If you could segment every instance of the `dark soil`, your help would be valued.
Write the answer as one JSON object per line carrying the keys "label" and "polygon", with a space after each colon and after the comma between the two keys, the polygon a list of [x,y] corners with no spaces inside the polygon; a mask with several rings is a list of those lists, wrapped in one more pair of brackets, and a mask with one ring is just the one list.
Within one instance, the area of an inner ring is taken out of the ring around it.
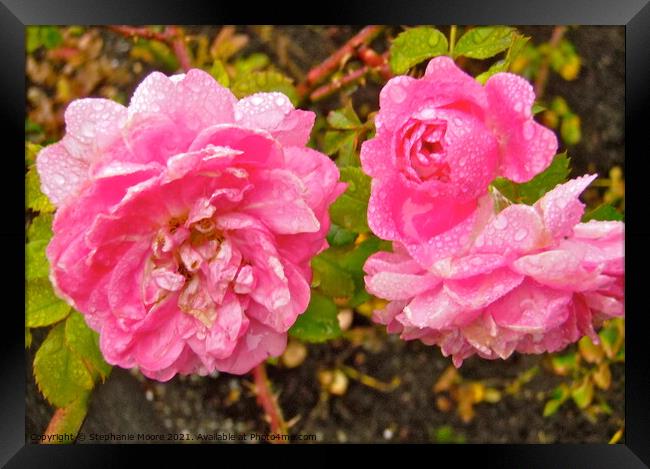
{"label": "dark soil", "polygon": [[[392,336],[366,348],[341,341],[324,345],[309,345],[307,361],[295,369],[268,366],[269,377],[280,396],[280,404],[287,419],[299,418],[291,430],[291,434],[315,434],[318,442],[440,442],[439,430],[448,426],[459,440],[471,443],[500,443],[607,442],[624,423],[624,366],[620,364],[612,367],[613,376],[611,389],[601,395],[614,411],[592,423],[569,401],[554,415],[544,419],[542,412],[547,395],[562,379],[543,369],[515,395],[504,394],[497,403],[481,403],[475,406],[476,415],[470,423],[463,423],[453,408],[447,412],[438,411],[432,387],[451,362],[436,349],[414,342],[406,343]],[[248,385],[251,378],[223,374],[211,377],[177,377],[166,383],[151,382],[136,372],[114,368],[110,378],[93,393],[88,416],[81,430],[87,444],[91,433],[196,434],[268,432],[268,427]],[[568,33],[584,63],[578,80],[566,82],[552,72],[547,87],[547,96],[562,95],[582,118],[582,141],[570,151],[575,176],[594,168],[604,176],[613,165],[624,165],[624,29],[616,27],[580,27]],[[306,28],[285,27],[275,28],[270,40],[262,41],[254,36],[244,52],[256,50],[266,52],[289,74],[304,73],[343,43],[357,28]],[[466,360],[460,371],[465,380],[493,380],[504,384],[542,361],[539,356],[515,356],[506,361]],[[351,379],[343,396],[333,396],[321,391],[317,372],[344,364],[385,383],[398,376],[402,384],[391,392],[382,392]],[[31,373],[33,355],[44,335],[36,331],[33,345],[27,352],[26,439],[45,430],[53,411],[38,392]],[[378,86],[371,84],[355,96],[355,104],[376,110]],[[525,31],[537,43],[548,40],[552,28],[525,27]],[[291,44],[284,60],[278,52],[277,41]],[[318,105],[324,110],[338,105],[334,98]],[[135,83],[123,91],[129,95]]]}

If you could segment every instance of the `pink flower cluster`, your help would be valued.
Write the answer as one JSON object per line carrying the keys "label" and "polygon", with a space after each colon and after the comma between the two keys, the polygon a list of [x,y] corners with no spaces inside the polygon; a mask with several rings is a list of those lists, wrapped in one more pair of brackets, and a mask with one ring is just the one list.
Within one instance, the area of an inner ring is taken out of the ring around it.
{"label": "pink flower cluster", "polygon": [[449,58],[432,59],[422,80],[396,76],[382,89],[376,136],[362,145],[362,166],[373,178],[369,214],[370,228],[381,238],[393,241],[393,253],[375,253],[365,264],[367,291],[390,302],[384,310],[375,312],[374,319],[406,340],[417,339],[440,346],[444,355],[452,355],[457,366],[474,353],[486,358],[506,358],[514,352],[535,353],[558,350],[586,335],[598,340],[592,325],[624,313],[624,228],[622,222],[580,222],[585,207],[577,198],[596,176],[585,176],[555,187],[533,206],[515,204],[498,212],[488,188],[495,176],[504,176],[518,183],[529,180],[548,166],[558,148],[554,134],[533,121],[531,112],[534,96],[532,88],[524,79],[508,73],[494,74],[483,87],[459,69]]}
{"label": "pink flower cluster", "polygon": [[146,376],[165,381],[179,373],[207,373],[217,370],[243,374],[271,355],[279,355],[285,348],[287,331],[310,302],[311,258],[327,246],[325,239],[329,226],[328,207],[344,189],[337,168],[327,156],[305,147],[315,118],[313,113],[294,109],[288,98],[280,93],[259,93],[239,101],[205,72],[193,69],[186,74],[169,77],[154,71],[136,89],[128,108],[107,99],[83,99],[72,102],[66,110],[66,137],[41,151],[36,161],[44,192],[58,207],[53,226],[54,235],[47,249],[51,280],[58,294],[85,315],[87,323],[100,334],[101,350],[109,363],[128,368],[138,366]]}

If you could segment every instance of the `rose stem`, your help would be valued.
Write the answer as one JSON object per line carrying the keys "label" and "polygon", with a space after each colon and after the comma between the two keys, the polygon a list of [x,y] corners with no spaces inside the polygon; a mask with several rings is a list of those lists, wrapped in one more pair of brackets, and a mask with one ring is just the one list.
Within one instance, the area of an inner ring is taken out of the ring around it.
{"label": "rose stem", "polygon": [[[536,79],[534,88],[535,90],[536,99],[539,100],[543,95],[548,77],[549,69],[549,57],[547,53],[542,62]],[[553,31],[549,42],[550,50],[554,49],[558,45],[568,28],[565,26],[556,26]]]}
{"label": "rose stem", "polygon": [[[268,379],[264,363],[259,363],[252,371],[258,403],[262,408],[268,417],[270,426],[272,432],[287,435],[288,431],[287,425],[283,418],[282,413],[276,398],[272,393],[270,387],[270,383]],[[286,443],[288,442],[280,438],[279,440],[270,440],[280,443]]]}
{"label": "rose stem", "polygon": [[136,37],[163,42],[171,48],[179,62],[180,65],[186,73],[191,67],[191,59],[185,43],[185,38],[180,28],[174,27],[166,27],[164,32],[162,33],[143,27],[119,26],[108,26],[108,29],[123,36],[131,38]]}
{"label": "rose stem", "polygon": [[371,25],[365,27],[329,56],[320,64],[314,67],[308,72],[306,80],[302,83],[298,85],[298,91],[301,96],[306,95],[310,88],[322,81],[331,73],[344,64],[353,54],[355,49],[361,45],[368,44],[380,33],[383,28],[382,26]]}

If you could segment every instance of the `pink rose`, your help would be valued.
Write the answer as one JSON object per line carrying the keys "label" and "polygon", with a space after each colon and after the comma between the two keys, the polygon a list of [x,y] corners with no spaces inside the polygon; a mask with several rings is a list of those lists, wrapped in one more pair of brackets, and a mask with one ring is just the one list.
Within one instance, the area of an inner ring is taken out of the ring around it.
{"label": "pink rose", "polygon": [[65,112],[67,134],[61,141],[42,150],[36,160],[43,191],[58,207],[47,252],[51,267],[50,278],[58,293],[83,314],[90,326],[100,334],[100,345],[107,362],[127,368],[138,366],[146,376],[164,381],[179,373],[207,373],[217,370],[242,374],[271,355],[279,355],[286,345],[286,332],[307,306],[310,294],[310,258],[326,247],[325,237],[329,226],[328,207],[343,189],[336,166],[326,156],[305,147],[315,117],[313,113],[294,109],[287,97],[280,93],[258,93],[239,101],[204,71],[192,70],[186,74],[169,77],[154,71],[136,89],[128,108],[107,99],[83,99],[72,102]]}
{"label": "pink rose", "polygon": [[480,197],[486,194],[490,182],[499,175],[517,182],[527,181],[547,167],[557,151],[557,140],[553,132],[536,123],[532,118],[531,109],[535,97],[531,85],[520,77],[505,72],[492,75],[484,87],[457,67],[449,57],[436,57],[429,62],[424,76],[420,79],[404,76],[395,77],[386,84],[380,93],[380,110],[376,117],[376,136],[362,144],[361,155],[362,167],[373,179],[368,215],[369,227],[380,238],[401,242],[423,267],[454,252],[466,243],[473,228],[481,220]]}
{"label": "pink rose", "polygon": [[593,326],[608,318],[624,315],[624,226],[622,222],[594,221],[579,223],[585,207],[577,197],[596,176],[584,176],[558,186],[532,206],[512,205],[493,215],[480,229],[466,252],[435,262],[428,270],[421,267],[398,241],[394,243],[394,253],[378,253],[370,257],[364,267],[367,291],[390,302],[384,310],[375,312],[374,321],[388,325],[388,332],[399,333],[406,340],[419,339],[426,343],[439,345],[445,356],[451,355],[458,367],[466,357],[476,354],[489,359],[509,357],[513,352],[536,353],[557,351],[587,335],[597,342]]}

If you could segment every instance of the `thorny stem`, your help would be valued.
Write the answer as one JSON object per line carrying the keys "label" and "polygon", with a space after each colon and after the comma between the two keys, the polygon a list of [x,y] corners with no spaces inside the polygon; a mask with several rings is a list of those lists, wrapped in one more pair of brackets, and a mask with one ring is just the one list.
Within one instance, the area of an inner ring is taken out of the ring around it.
{"label": "thorny stem", "polygon": [[151,40],[156,40],[164,43],[172,49],[182,68],[186,72],[191,69],[191,60],[188,48],[185,43],[185,36],[180,28],[170,26],[165,28],[164,32],[160,32],[154,31],[145,27],[119,26],[108,26],[108,29],[129,38],[138,37]]}
{"label": "thorny stem", "polygon": [[345,63],[354,53],[355,49],[363,45],[367,45],[380,33],[383,28],[382,26],[371,25],[364,28],[351,38],[340,48],[333,53],[320,64],[310,70],[305,81],[297,86],[298,92],[300,96],[306,95],[313,86],[321,82],[330,74],[345,64]]}
{"label": "thorny stem", "polygon": [[[272,394],[264,363],[261,363],[252,370],[258,403],[262,408],[268,417],[270,426],[272,432],[284,435],[288,434],[288,426],[283,417],[282,412],[277,401],[276,397]],[[280,443],[286,443],[288,442],[280,438],[279,440],[270,440]]]}
{"label": "thorny stem", "polygon": [[[543,60],[536,78],[534,87],[536,97],[539,101],[544,92],[549,73],[550,59],[549,55],[546,55]],[[567,26],[556,26],[553,31],[549,43],[550,49],[553,50],[559,43],[567,30]]]}
{"label": "thorny stem", "polygon": [[[377,70],[385,79],[389,79],[392,75],[387,60],[387,54],[377,55],[372,55],[366,51],[361,60],[367,64],[358,69],[352,71],[346,75],[320,87],[313,91],[310,95],[310,101],[316,101],[328,96],[343,87],[363,78],[368,73],[372,70]],[[368,62],[377,63],[378,58],[380,61],[378,66],[373,66]]]}

